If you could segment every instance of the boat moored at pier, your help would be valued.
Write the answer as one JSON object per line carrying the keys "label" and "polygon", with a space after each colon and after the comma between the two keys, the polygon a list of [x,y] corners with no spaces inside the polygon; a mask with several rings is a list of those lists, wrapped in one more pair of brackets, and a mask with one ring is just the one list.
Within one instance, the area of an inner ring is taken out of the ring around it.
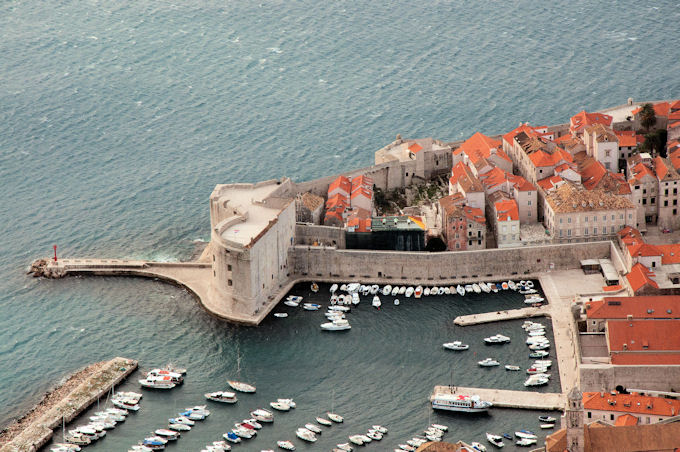
{"label": "boat moored at pier", "polygon": [[474,413],[479,413],[488,411],[488,409],[492,407],[492,403],[487,401],[482,401],[479,396],[473,395],[449,394],[437,394],[432,401],[432,408],[437,410],[452,411]]}

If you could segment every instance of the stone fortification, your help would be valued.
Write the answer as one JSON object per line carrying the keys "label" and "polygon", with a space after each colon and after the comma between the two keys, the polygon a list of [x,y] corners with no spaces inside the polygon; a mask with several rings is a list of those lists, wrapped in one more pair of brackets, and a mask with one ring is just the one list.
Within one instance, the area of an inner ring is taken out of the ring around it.
{"label": "stone fortification", "polygon": [[626,388],[642,388],[652,391],[666,391],[675,392],[680,390],[680,366],[667,366],[663,365],[653,366],[642,365],[638,366],[627,366],[603,364],[584,364],[579,364],[581,389],[585,392],[598,392],[603,390],[608,391],[613,389],[620,385]]}
{"label": "stone fortification", "polygon": [[308,224],[297,224],[295,231],[295,245],[302,245],[329,246],[341,249],[346,249],[345,234],[345,230],[341,228]]}

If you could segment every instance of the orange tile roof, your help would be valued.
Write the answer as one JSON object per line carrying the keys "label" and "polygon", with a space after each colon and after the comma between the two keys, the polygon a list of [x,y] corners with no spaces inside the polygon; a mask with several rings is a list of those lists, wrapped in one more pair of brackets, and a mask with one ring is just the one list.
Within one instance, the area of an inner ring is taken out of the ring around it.
{"label": "orange tile roof", "polygon": [[[656,116],[660,116],[665,117],[669,115],[671,105],[670,103],[665,101],[666,102],[660,102],[653,105],[654,110]],[[634,116],[641,112],[643,106],[641,106],[631,111]]]}
{"label": "orange tile roof", "polygon": [[541,127],[533,127],[526,124],[522,124],[515,129],[503,135],[502,140],[512,145],[514,139],[519,133],[524,132],[527,136],[532,137],[539,137],[548,135],[537,131]]}
{"label": "orange tile roof", "polygon": [[672,120],[679,120],[680,118],[680,111],[675,111],[668,114],[668,118],[669,122]]}
{"label": "orange tile roof", "polygon": [[361,175],[352,179],[351,184],[352,182],[352,191],[354,191],[360,187],[364,187],[368,189],[372,190],[374,182],[373,179],[365,175]]}
{"label": "orange tile roof", "polygon": [[619,142],[619,147],[635,147],[640,143],[640,139],[644,142],[644,136],[637,134],[633,131],[615,131],[614,132],[618,138]]}
{"label": "orange tile roof", "polygon": [[330,193],[332,191],[339,188],[342,191],[348,194],[350,194],[352,186],[350,179],[345,176],[340,176],[334,180],[329,186],[328,192]]}
{"label": "orange tile roof", "polygon": [[615,365],[644,365],[648,366],[653,365],[680,365],[680,353],[671,352],[655,353],[651,352],[641,353],[630,353],[622,352],[620,353],[614,353],[611,357],[611,363]]}
{"label": "orange tile roof", "polygon": [[463,206],[462,209],[465,215],[468,220],[476,222],[476,223],[485,224],[486,221],[484,213],[481,208],[476,208],[468,206]]}
{"label": "orange tile roof", "polygon": [[501,158],[510,162],[512,161],[502,150],[501,145],[501,141],[491,139],[491,138],[479,132],[477,132],[464,142],[458,148],[453,151],[453,155],[458,155],[461,153],[465,153],[474,164],[481,159],[487,159],[491,157],[492,151]]}
{"label": "orange tile roof", "polygon": [[629,314],[635,319],[652,319],[657,318],[680,319],[680,296],[669,295],[671,296],[644,296],[622,297],[606,297],[602,300],[591,301],[585,303],[586,311],[585,309],[587,319],[626,319]]}
{"label": "orange tile roof", "polygon": [[635,228],[631,226],[626,226],[617,233],[621,239],[626,245],[630,245],[639,241],[643,241],[640,231]]}
{"label": "orange tile roof", "polygon": [[655,274],[651,273],[645,266],[640,263],[636,263],[632,268],[630,272],[626,276],[626,277],[633,291],[636,292],[647,284],[655,288],[659,288],[658,287],[657,283],[651,278],[655,278]]}
{"label": "orange tile roof", "polygon": [[514,199],[508,199],[496,202],[494,205],[497,215],[498,221],[509,221],[513,220],[515,221],[519,220],[519,215],[517,203]]}
{"label": "orange tile roof", "polygon": [[515,188],[519,191],[535,191],[536,187],[521,176],[512,174],[504,171],[498,167],[494,167],[493,169],[480,176],[480,182],[487,190],[502,184],[507,183]]}
{"label": "orange tile roof", "polygon": [[558,184],[562,182],[565,182],[563,178],[557,175],[554,175],[537,181],[538,185],[545,190],[549,190],[556,186]]}
{"label": "orange tile roof", "polygon": [[585,127],[595,124],[602,124],[608,126],[610,126],[612,122],[612,116],[599,113],[589,113],[583,110],[570,118],[570,129],[572,132],[577,131],[581,131]]}
{"label": "orange tile roof", "polygon": [[631,193],[630,186],[621,173],[614,173],[607,171],[603,164],[591,156],[589,156],[584,152],[579,152],[574,156],[574,160],[577,164],[582,180],[582,185],[588,190],[593,190],[599,188],[608,192],[621,195]]}
{"label": "orange tile roof", "polygon": [[680,174],[677,172],[668,159],[660,158],[662,157],[658,156],[654,158],[654,164],[656,171],[657,176],[660,181],[675,180],[680,179]]}
{"label": "orange tile roof", "polygon": [[618,291],[622,289],[622,287],[620,284],[616,284],[618,285],[604,286],[602,288],[604,292],[613,292]]}
{"label": "orange tile roof", "polygon": [[616,420],[614,424],[616,426],[630,426],[637,425],[638,423],[638,418],[632,415],[628,414],[624,414],[619,416]]}
{"label": "orange tile roof", "polygon": [[443,197],[438,200],[442,210],[448,215],[454,214],[459,207],[464,204],[466,200],[464,196],[460,193],[456,193]]}
{"label": "orange tile roof", "polygon": [[670,106],[671,111],[680,110],[680,100],[676,100],[671,103]]}
{"label": "orange tile roof", "polygon": [[346,224],[347,228],[352,228],[355,230],[352,232],[371,232],[371,226],[372,222],[371,218],[364,218],[364,219],[357,217],[350,217]]}
{"label": "orange tile roof", "polygon": [[[639,352],[648,352],[671,351],[680,353],[680,334],[678,334],[680,327],[680,320],[674,319],[648,320],[637,320],[609,320],[606,322],[607,326],[607,335],[610,353],[616,351]],[[626,346],[624,350],[624,343]]]}
{"label": "orange tile roof", "polygon": [[449,181],[453,184],[460,184],[465,192],[482,192],[483,188],[479,180],[463,162],[458,162],[452,169],[452,176]]}
{"label": "orange tile roof", "polygon": [[411,153],[416,154],[424,148],[419,144],[418,143],[414,143],[408,147],[408,149]]}
{"label": "orange tile roof", "polygon": [[564,142],[567,142],[573,139],[573,138],[571,135],[567,134],[560,137],[554,139],[553,142],[560,144]]}
{"label": "orange tile roof", "polygon": [[354,190],[351,195],[351,199],[353,200],[356,198],[362,197],[371,200],[373,199],[373,191],[362,186]]}
{"label": "orange tile roof", "polygon": [[569,153],[565,151],[558,147],[555,152],[551,153],[541,150],[536,151],[529,154],[529,157],[534,165],[534,166],[539,167],[545,167],[556,166],[560,164],[560,162],[573,162],[573,157]]}
{"label": "orange tile roof", "polygon": [[628,183],[633,184],[636,182],[641,182],[645,176],[649,176],[656,179],[656,174],[647,166],[640,162],[631,169],[632,177]]}
{"label": "orange tile roof", "polygon": [[340,193],[337,193],[326,201],[326,208],[329,209],[339,206],[341,206],[348,207],[350,203],[347,197]]}
{"label": "orange tile roof", "polygon": [[589,392],[583,392],[583,406],[585,410],[622,412],[658,416],[665,416],[670,417],[680,414],[680,400],[642,395],[635,393],[630,394]]}

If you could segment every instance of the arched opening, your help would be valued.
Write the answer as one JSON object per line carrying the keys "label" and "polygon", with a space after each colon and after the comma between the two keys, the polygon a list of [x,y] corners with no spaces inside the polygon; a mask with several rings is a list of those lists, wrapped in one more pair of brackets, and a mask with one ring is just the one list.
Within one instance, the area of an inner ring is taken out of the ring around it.
{"label": "arched opening", "polygon": [[446,245],[442,240],[441,238],[437,237],[433,237],[428,240],[427,246],[426,244],[425,250],[431,252],[437,252],[446,251]]}

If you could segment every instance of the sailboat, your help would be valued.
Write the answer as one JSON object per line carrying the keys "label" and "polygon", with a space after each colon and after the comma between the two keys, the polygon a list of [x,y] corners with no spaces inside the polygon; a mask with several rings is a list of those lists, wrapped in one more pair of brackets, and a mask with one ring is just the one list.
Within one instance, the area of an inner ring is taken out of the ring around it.
{"label": "sailboat", "polygon": [[[235,380],[227,380],[228,385],[233,389],[240,392],[248,393],[252,393],[256,392],[256,387],[253,385],[239,381]],[[237,350],[237,375],[240,379],[240,350]]]}
{"label": "sailboat", "polygon": [[334,402],[335,392],[333,389],[332,396],[332,402],[331,411],[326,413],[327,417],[334,422],[338,423],[342,423],[345,419],[343,417],[335,413],[334,412]]}

